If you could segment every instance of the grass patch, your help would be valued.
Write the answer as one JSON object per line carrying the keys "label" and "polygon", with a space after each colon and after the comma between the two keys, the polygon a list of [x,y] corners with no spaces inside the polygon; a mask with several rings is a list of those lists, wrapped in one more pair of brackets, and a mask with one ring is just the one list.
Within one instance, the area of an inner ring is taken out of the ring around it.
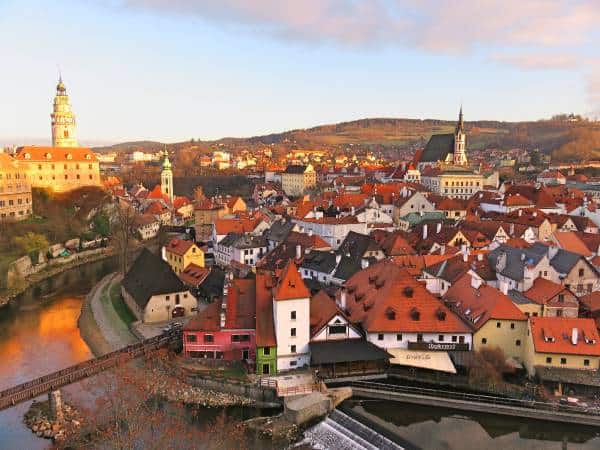
{"label": "grass patch", "polygon": [[128,326],[132,323],[138,320],[124,301],[121,296],[120,288],[120,284],[112,284],[108,295],[114,309],[117,313],[122,321]]}

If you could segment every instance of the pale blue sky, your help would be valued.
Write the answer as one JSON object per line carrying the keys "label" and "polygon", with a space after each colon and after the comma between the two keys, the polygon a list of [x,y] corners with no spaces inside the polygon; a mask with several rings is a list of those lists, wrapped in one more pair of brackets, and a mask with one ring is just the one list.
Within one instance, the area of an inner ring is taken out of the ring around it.
{"label": "pale blue sky", "polygon": [[[300,3],[286,0],[53,0],[0,0],[0,33],[2,97],[0,112],[0,143],[50,140],[50,114],[59,64],[77,117],[80,142],[152,139],[167,141],[253,135],[368,117],[405,117],[455,119],[460,101],[464,104],[466,119],[526,120],[542,118],[561,112],[592,114],[599,110],[598,33],[592,28],[600,19],[600,8],[595,1],[535,0],[531,2],[484,0],[472,11],[470,0],[457,0],[457,11],[441,11],[435,0],[424,0],[417,8],[411,0],[400,6],[400,0],[304,0]],[[506,14],[511,5],[521,5],[519,14]],[[568,44],[561,40],[563,30],[579,30],[568,34]]]}

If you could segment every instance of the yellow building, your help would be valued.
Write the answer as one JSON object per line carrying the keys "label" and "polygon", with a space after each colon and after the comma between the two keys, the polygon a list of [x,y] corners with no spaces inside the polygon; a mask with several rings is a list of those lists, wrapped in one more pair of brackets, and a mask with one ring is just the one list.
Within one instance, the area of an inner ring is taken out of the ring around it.
{"label": "yellow building", "polygon": [[467,272],[450,287],[444,296],[444,301],[473,328],[473,350],[478,351],[487,348],[500,348],[507,358],[511,358],[517,361],[522,361],[524,357],[525,342],[527,337],[527,318],[513,303],[510,298],[498,290],[488,285],[476,274],[472,272]]}
{"label": "yellow building", "polygon": [[287,195],[294,196],[298,196],[304,194],[307,190],[316,186],[316,173],[312,165],[306,165],[308,166],[300,165],[289,165],[281,175],[282,188]]}
{"label": "yellow building", "polygon": [[62,147],[47,147],[28,146],[18,148],[16,158],[26,172],[32,187],[49,189],[59,193],[87,186],[101,186],[99,163],[94,153],[88,148],[72,147],[68,148]]}
{"label": "yellow building", "polygon": [[19,165],[19,163],[7,154],[0,152],[0,221],[22,220],[30,216],[32,212],[32,204],[31,187],[26,173]]}
{"label": "yellow building", "polygon": [[203,268],[205,264],[204,257],[204,253],[196,244],[191,241],[174,238],[163,247],[164,253],[163,257],[177,275],[183,272],[186,267],[192,263]]}
{"label": "yellow building", "polygon": [[583,386],[587,385],[586,379],[596,379],[600,361],[600,340],[594,319],[582,318],[537,317],[529,319],[528,337],[524,362],[529,376],[537,375],[543,381],[548,380],[552,381],[557,394],[561,394],[566,390],[564,384],[570,385],[572,390],[574,383]]}
{"label": "yellow building", "polygon": [[18,149],[16,157],[20,165],[25,171],[32,187],[46,188],[58,192],[63,192],[86,186],[101,186],[99,162],[95,154],[88,148],[79,147],[77,141],[75,116],[72,111],[64,83],[60,79],[58,85],[51,116],[52,134],[52,147],[25,146]]}

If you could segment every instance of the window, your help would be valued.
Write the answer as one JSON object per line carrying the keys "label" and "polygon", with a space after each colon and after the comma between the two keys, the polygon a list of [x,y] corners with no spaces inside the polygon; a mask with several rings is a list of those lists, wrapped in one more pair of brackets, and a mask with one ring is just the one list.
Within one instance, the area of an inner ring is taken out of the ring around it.
{"label": "window", "polygon": [[291,337],[295,337],[296,335],[296,328],[291,328],[290,333]]}
{"label": "window", "polygon": [[346,326],[344,325],[334,325],[329,327],[329,334],[346,334]]}
{"label": "window", "polygon": [[209,334],[205,334],[204,337],[204,342],[207,343],[213,343],[214,341],[214,336]]}
{"label": "window", "polygon": [[422,342],[423,340],[423,335],[420,333],[418,333],[417,336],[417,342]]}
{"label": "window", "polygon": [[439,342],[443,342],[444,340],[444,335],[438,335],[438,340]]}
{"label": "window", "polygon": [[290,360],[290,366],[295,366],[293,367],[297,366],[297,362],[296,360],[292,360],[291,362]]}
{"label": "window", "polygon": [[590,360],[588,359],[584,359],[583,364],[584,362],[584,366],[588,367],[590,364]]}
{"label": "window", "polygon": [[481,341],[482,344],[487,344],[487,338],[482,338]]}
{"label": "window", "polygon": [[511,323],[510,326],[511,329],[515,329],[515,324],[513,323]]}
{"label": "window", "polygon": [[457,342],[457,336],[452,336],[452,342]]}
{"label": "window", "polygon": [[177,294],[175,296],[175,304],[178,305],[180,304],[180,296],[181,295]]}
{"label": "window", "polygon": [[169,301],[170,300],[170,296],[168,295],[166,295],[166,300]]}
{"label": "window", "polygon": [[402,334],[398,334],[396,335],[397,341],[402,341]]}
{"label": "window", "polygon": [[563,357],[560,361],[561,365],[563,365],[567,364],[567,359]]}
{"label": "window", "polygon": [[197,336],[194,334],[188,334],[186,338],[187,342],[188,342],[192,343],[197,342]]}
{"label": "window", "polygon": [[501,328],[501,322],[497,322],[496,326],[497,328]]}
{"label": "window", "polygon": [[521,344],[521,340],[516,340],[515,343],[516,346],[520,346]]}
{"label": "window", "polygon": [[250,336],[246,334],[247,335],[240,335],[240,342],[249,342],[250,340]]}
{"label": "window", "polygon": [[296,353],[296,345],[291,345],[291,353]]}
{"label": "window", "polygon": [[263,348],[263,355],[266,356],[270,356],[270,349],[271,351],[270,347],[267,347]]}
{"label": "window", "polygon": [[385,336],[381,333],[379,334],[378,335],[378,339],[379,341],[383,341],[384,337]]}
{"label": "window", "polygon": [[231,342],[240,342],[240,336],[238,335],[232,335],[231,338]]}
{"label": "window", "polygon": [[459,339],[459,343],[461,343],[461,344],[465,342],[465,338],[464,336],[460,336]]}
{"label": "window", "polygon": [[559,294],[558,299],[558,301],[562,303],[563,301],[564,303],[564,294]]}
{"label": "window", "polygon": [[291,311],[290,316],[291,320],[296,320],[296,311]]}
{"label": "window", "polygon": [[579,277],[583,277],[584,275],[584,269],[582,268],[580,268],[578,272],[579,273]]}
{"label": "window", "polygon": [[546,362],[547,364],[551,364],[552,362],[552,357],[546,357]]}

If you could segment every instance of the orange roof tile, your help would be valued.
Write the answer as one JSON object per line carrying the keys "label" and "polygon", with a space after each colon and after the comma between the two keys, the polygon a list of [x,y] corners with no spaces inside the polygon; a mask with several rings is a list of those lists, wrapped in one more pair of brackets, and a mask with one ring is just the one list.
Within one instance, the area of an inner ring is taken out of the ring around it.
{"label": "orange roof tile", "polygon": [[284,269],[280,276],[276,288],[275,286],[274,298],[276,301],[280,301],[296,299],[308,298],[310,297],[310,293],[299,273],[296,265],[293,260],[290,260]]}
{"label": "orange roof tile", "polygon": [[526,321],[526,317],[520,309],[513,303],[509,297],[498,290],[486,284],[481,284],[478,288],[474,288],[471,283],[472,277],[471,273],[464,273],[449,289],[444,296],[444,300],[452,303],[452,309],[456,311],[476,330],[480,328],[490,319],[503,320]]}
{"label": "orange roof tile", "polygon": [[256,274],[256,347],[272,347],[277,345],[276,337],[274,328],[273,313],[272,288],[274,284],[273,276],[270,272],[258,270]]}
{"label": "orange roof tile", "polygon": [[[594,319],[582,318],[546,317],[531,317],[530,321],[531,333],[534,345],[535,351],[541,353],[551,353],[581,355],[600,356],[600,340]],[[572,343],[573,329],[577,330],[577,340],[576,345]]]}
{"label": "orange roof tile", "polygon": [[93,151],[89,148],[81,147],[51,147],[25,146],[17,149],[16,159],[20,160],[29,161],[42,162],[59,161],[63,162],[67,161],[82,162],[97,162],[97,158]]}
{"label": "orange roof tile", "polygon": [[177,238],[172,238],[165,246],[165,251],[181,256],[185,255],[189,250],[191,248],[195,246],[194,241],[185,240]]}
{"label": "orange roof tile", "polygon": [[556,240],[561,248],[568,251],[579,254],[583,256],[588,257],[594,255],[594,254],[579,237],[577,232],[558,232],[558,231],[553,234],[553,236]]}

